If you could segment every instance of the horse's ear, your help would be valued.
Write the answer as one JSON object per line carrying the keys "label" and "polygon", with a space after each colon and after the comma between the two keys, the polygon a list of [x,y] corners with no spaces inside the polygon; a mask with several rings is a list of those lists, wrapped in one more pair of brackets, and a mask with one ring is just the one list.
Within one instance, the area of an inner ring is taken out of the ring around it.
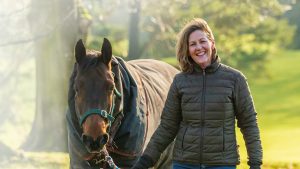
{"label": "horse's ear", "polygon": [[80,63],[86,55],[86,50],[84,45],[81,39],[76,43],[75,49],[75,53],[76,61],[78,63]]}
{"label": "horse's ear", "polygon": [[111,44],[108,39],[104,38],[103,43],[101,50],[102,55],[101,58],[104,64],[105,63],[107,65],[109,65],[112,59],[112,48]]}

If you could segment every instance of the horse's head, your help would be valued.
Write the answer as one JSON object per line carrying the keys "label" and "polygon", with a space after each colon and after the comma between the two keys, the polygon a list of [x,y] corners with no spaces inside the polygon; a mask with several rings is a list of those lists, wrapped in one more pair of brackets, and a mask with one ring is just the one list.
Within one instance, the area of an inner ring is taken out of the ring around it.
{"label": "horse's head", "polygon": [[86,50],[82,41],[78,41],[75,48],[75,54],[77,65],[77,72],[74,83],[75,97],[75,107],[78,119],[83,132],[82,137],[83,142],[90,153],[95,153],[100,152],[109,139],[108,130],[109,125],[112,123],[113,119],[111,112],[113,108],[113,96],[115,87],[113,75],[111,70],[112,50],[110,42],[106,39],[104,39],[101,52],[98,51]]}

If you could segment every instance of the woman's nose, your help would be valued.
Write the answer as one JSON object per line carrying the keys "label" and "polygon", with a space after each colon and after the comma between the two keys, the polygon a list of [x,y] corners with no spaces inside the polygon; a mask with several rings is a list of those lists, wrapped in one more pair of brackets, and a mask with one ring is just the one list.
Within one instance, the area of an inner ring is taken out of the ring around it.
{"label": "woman's nose", "polygon": [[197,50],[202,48],[202,46],[199,42],[198,44],[197,42],[196,47]]}

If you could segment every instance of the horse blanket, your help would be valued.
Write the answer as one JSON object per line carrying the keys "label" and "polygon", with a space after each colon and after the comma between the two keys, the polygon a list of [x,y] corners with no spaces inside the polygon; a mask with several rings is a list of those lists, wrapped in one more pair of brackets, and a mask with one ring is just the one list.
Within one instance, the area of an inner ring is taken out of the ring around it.
{"label": "horse blanket", "polygon": [[[114,160],[117,166],[129,166],[133,165],[142,152],[145,144],[147,144],[150,138],[147,135],[151,136],[155,129],[153,125],[148,120],[152,120],[159,122],[160,117],[169,86],[177,70],[173,68],[169,70],[170,67],[161,67],[160,73],[155,69],[151,68],[151,66],[161,66],[159,61],[145,59],[126,62],[122,59],[118,57],[113,57],[112,62],[112,69],[114,76],[115,86],[121,88],[122,100],[117,101],[112,115],[115,117],[121,114],[123,117],[120,125],[113,138],[113,143],[114,147],[108,150],[109,153]],[[82,159],[83,157],[89,154],[81,139],[82,130],[79,124],[75,109],[75,99],[74,101],[75,92],[73,88],[76,71],[75,64],[69,83],[69,91],[68,100],[69,108],[66,115],[68,130],[68,146],[71,159],[71,168],[92,168],[88,162]],[[155,118],[149,119],[149,114],[155,112],[160,112],[153,116],[150,116]],[[161,75],[161,71],[168,75],[167,79]],[[169,154],[166,158],[167,159],[171,158]]]}

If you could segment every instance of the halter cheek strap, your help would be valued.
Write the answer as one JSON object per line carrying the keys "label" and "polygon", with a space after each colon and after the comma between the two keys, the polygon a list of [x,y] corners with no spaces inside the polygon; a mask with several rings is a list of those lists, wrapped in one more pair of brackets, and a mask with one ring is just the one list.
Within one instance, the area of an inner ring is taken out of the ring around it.
{"label": "halter cheek strap", "polygon": [[114,120],[114,117],[108,113],[104,110],[96,109],[91,109],[87,111],[80,117],[80,125],[81,127],[83,123],[87,117],[93,114],[95,114],[99,115],[104,118],[108,119],[109,123],[110,126],[111,124]]}
{"label": "halter cheek strap", "polygon": [[114,94],[118,97],[122,97],[122,94],[118,91],[116,87],[114,89]]}

